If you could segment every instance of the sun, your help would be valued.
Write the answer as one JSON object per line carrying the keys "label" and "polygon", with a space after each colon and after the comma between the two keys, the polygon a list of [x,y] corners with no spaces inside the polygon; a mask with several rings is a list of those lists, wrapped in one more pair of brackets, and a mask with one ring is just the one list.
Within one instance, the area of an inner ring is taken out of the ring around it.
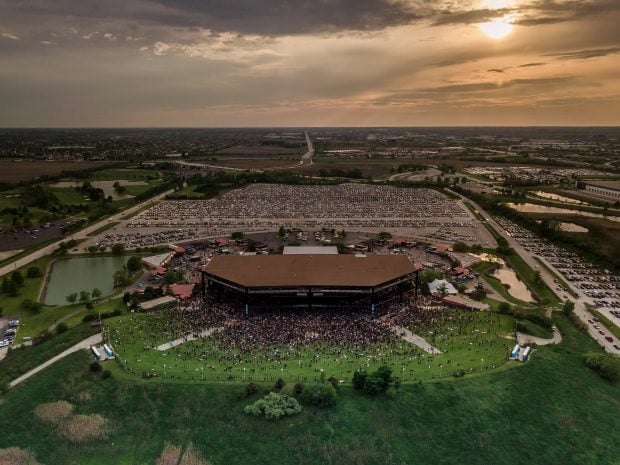
{"label": "sun", "polygon": [[511,19],[511,15],[506,15],[506,16],[489,21],[478,25],[481,31],[489,37],[493,39],[498,40],[502,39],[511,33],[513,26],[510,21]]}

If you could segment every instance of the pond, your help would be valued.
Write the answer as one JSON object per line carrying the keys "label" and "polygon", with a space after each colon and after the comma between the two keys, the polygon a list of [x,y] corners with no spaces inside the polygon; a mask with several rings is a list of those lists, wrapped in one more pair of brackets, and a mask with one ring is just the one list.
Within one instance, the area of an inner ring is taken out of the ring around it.
{"label": "pond", "polygon": [[577,216],[581,216],[597,218],[603,218],[611,221],[620,222],[620,217],[614,216],[605,216],[601,214],[581,211],[572,209],[527,203],[520,204],[510,203],[506,203],[506,205],[520,212],[529,213],[552,214],[569,214]]}
{"label": "pond", "polygon": [[527,302],[533,302],[535,299],[527,287],[518,277],[513,269],[503,266],[495,271],[492,275],[496,278],[503,284],[510,285],[507,289],[508,294],[517,299]]}
{"label": "pond", "polygon": [[125,264],[129,257],[85,257],[83,258],[71,258],[59,260],[52,265],[44,301],[45,305],[67,305],[66,296],[72,293],[78,293],[83,290],[90,292],[96,287],[102,292],[102,296],[107,296],[113,293],[114,289],[113,282],[113,274]]}
{"label": "pond", "polygon": [[[120,200],[132,197],[131,195],[117,193],[114,187],[114,183],[118,181],[121,186],[143,186],[148,184],[143,181],[113,180],[111,181],[93,181],[89,183],[96,188],[102,189],[106,197],[111,196],[113,200]],[[84,182],[65,181],[61,181],[51,185],[51,187],[60,188],[73,188],[82,186]]]}

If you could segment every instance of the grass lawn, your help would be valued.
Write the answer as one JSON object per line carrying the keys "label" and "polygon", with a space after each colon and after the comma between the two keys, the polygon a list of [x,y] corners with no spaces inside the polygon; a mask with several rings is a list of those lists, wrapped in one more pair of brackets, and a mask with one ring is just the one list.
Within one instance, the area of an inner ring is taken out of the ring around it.
{"label": "grass lawn", "polygon": [[[564,337],[563,344],[538,348],[521,368],[441,382],[403,385],[395,398],[383,397],[371,398],[343,387],[336,407],[324,410],[306,406],[300,415],[271,421],[245,415],[242,408],[259,396],[244,398],[241,385],[142,382],[138,379],[126,379],[113,370],[111,379],[88,373],[89,355],[85,352],[73,354],[5,395],[0,406],[0,448],[15,447],[29,448],[42,464],[118,465],[154,464],[167,441],[184,448],[190,443],[214,465],[260,465],[264,464],[301,465],[347,464],[366,465],[438,464],[449,465],[522,465],[575,464],[616,465],[620,456],[620,436],[616,432],[620,410],[620,388],[600,378],[583,364],[582,352],[599,349],[590,338],[577,330],[561,315],[556,321]],[[65,400],[74,404],[76,414],[101,414],[110,424],[108,439],[75,443],[69,442],[32,414],[37,404]]]}
{"label": "grass lawn", "polygon": [[146,181],[154,177],[159,177],[159,173],[154,170],[131,168],[111,168],[97,171],[89,174],[88,180],[92,181],[111,180],[109,181],[118,180],[141,181]]}
{"label": "grass lawn", "polygon": [[166,311],[125,315],[105,321],[106,335],[117,353],[119,363],[139,379],[146,371],[158,377],[188,380],[227,381],[245,381],[270,382],[280,377],[291,382],[319,379],[321,369],[348,383],[358,368],[373,369],[385,363],[392,363],[396,373],[404,383],[449,376],[458,368],[470,373],[516,366],[505,360],[513,343],[512,335],[513,317],[488,312],[474,313],[455,310],[446,313],[445,317],[435,319],[432,325],[410,326],[411,330],[442,351],[441,355],[431,356],[414,345],[394,337],[394,341],[366,345],[361,352],[349,347],[318,342],[292,347],[282,344],[240,353],[238,349],[231,349],[223,337],[217,334],[200,340],[185,343],[166,351],[149,349],[180,336],[167,331]]}
{"label": "grass lawn", "polygon": [[9,382],[79,342],[98,332],[99,327],[93,327],[88,324],[83,323],[78,326],[72,328],[61,334],[57,335],[46,341],[36,345],[10,350],[6,357],[0,363],[0,385]]}

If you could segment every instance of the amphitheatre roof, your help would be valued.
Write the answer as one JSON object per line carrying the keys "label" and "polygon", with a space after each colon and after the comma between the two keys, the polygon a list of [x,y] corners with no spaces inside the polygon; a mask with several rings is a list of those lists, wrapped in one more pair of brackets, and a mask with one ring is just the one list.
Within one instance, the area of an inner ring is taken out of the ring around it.
{"label": "amphitheatre roof", "polygon": [[407,256],[399,255],[384,255],[368,254],[364,256],[349,254],[339,255],[265,255],[247,256],[217,255],[204,267],[204,272],[213,277],[222,279],[246,287],[283,287],[306,286],[341,287],[372,287],[401,278],[416,271],[415,266]]}

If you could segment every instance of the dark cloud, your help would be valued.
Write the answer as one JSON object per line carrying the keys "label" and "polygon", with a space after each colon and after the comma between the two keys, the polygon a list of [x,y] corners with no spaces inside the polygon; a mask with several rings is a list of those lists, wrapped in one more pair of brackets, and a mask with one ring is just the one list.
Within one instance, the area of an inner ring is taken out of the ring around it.
{"label": "dark cloud", "polygon": [[486,22],[496,18],[504,16],[512,10],[508,9],[478,9],[480,10],[462,11],[444,11],[440,12],[434,21],[432,25],[465,24],[473,24]]}
{"label": "dark cloud", "polygon": [[505,73],[504,72],[506,68],[490,68],[492,69],[488,69],[487,72],[501,73]]}
{"label": "dark cloud", "polygon": [[418,89],[418,92],[425,93],[433,93],[442,94],[461,93],[476,92],[498,90],[503,90],[514,87],[535,86],[546,86],[566,83],[573,80],[573,77],[567,76],[562,77],[539,78],[533,79],[516,79],[504,81],[494,82],[456,84],[427,88]]}
{"label": "dark cloud", "polygon": [[518,68],[523,68],[534,67],[543,66],[547,63],[541,62],[533,62],[531,63],[526,63],[518,66]]}
{"label": "dark cloud", "polygon": [[593,49],[589,49],[574,51],[564,52],[560,53],[548,54],[545,56],[551,56],[561,60],[571,60],[588,59],[607,56],[616,54],[620,53],[620,47],[611,47],[607,48]]}
{"label": "dark cloud", "polygon": [[601,0],[581,1],[571,0],[567,1],[547,0],[542,0],[526,5],[522,8],[522,15],[513,23],[518,25],[531,26],[561,23],[561,22],[581,20],[592,15],[597,15],[620,11],[620,3],[616,0]]}

